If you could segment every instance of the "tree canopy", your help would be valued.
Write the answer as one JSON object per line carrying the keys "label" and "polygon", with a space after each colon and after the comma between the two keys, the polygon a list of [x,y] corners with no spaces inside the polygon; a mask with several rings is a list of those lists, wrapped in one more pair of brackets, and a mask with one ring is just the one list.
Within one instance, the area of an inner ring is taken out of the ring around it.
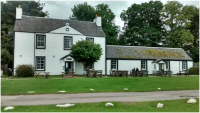
{"label": "tree canopy", "polygon": [[76,5],[71,9],[73,13],[69,18],[70,20],[74,20],[89,21],[93,21],[94,19],[96,14],[102,17],[102,28],[106,36],[106,39],[107,45],[116,45],[117,43],[117,38],[119,30],[119,27],[115,25],[114,21],[115,17],[114,13],[112,11],[107,4],[97,4],[95,8],[92,6],[87,4],[87,2],[82,3],[84,4],[80,4]]}
{"label": "tree canopy", "polygon": [[[154,46],[159,46],[162,40],[163,34],[164,29],[162,27],[163,23],[160,18],[160,14],[159,11],[163,8],[163,4],[159,1],[151,1],[147,3],[146,2],[141,4],[132,4],[127,10],[123,10],[123,11],[120,16],[123,21],[124,21],[125,25],[123,28],[123,30],[125,30],[123,34],[120,38],[120,40],[122,40],[121,38],[126,38],[122,41],[124,41],[126,45],[137,46],[151,46],[156,47]],[[125,44],[121,42],[119,42],[122,44]]]}
{"label": "tree canopy", "polygon": [[[8,1],[4,2],[1,2],[1,49],[4,51],[8,51],[11,56],[13,56],[14,46],[13,41],[13,37],[14,27],[16,15],[16,6],[17,8],[20,4],[23,10],[23,15],[32,16],[36,16],[43,17],[48,16],[48,12],[47,11],[45,12],[42,11],[45,4],[43,3],[32,1]],[[8,58],[7,60],[4,60],[7,62]],[[3,61],[1,60],[1,62],[5,62]],[[12,61],[11,59],[11,63],[12,65]],[[3,50],[4,49],[6,50]]]}
{"label": "tree canopy", "polygon": [[72,45],[70,55],[78,62],[79,62],[83,63],[84,67],[84,69],[85,69],[87,65],[92,64],[95,62],[97,62],[100,58],[102,54],[102,49],[100,45],[101,44],[96,44],[92,42],[85,40],[81,40],[83,41],[79,41]]}

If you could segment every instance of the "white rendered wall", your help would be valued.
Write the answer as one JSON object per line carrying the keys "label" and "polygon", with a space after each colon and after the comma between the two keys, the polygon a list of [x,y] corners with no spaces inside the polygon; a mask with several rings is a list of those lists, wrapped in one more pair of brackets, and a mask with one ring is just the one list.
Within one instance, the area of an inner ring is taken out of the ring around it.
{"label": "white rendered wall", "polygon": [[111,65],[111,60],[106,60],[107,64],[107,75],[110,75]]}
{"label": "white rendered wall", "polygon": [[[50,72],[51,75],[57,75],[61,74],[61,72],[65,71],[63,70],[63,66],[65,62],[62,60],[59,59],[67,55],[72,51],[70,50],[64,50],[64,36],[72,36],[72,40],[74,45],[77,41],[85,40],[87,36],[80,35],[76,35],[60,34],[46,33],[46,49],[36,49],[35,54],[37,56],[46,56],[46,67],[45,71]],[[103,70],[103,75],[105,72],[105,38],[103,37],[95,37],[89,36],[93,38],[94,38],[94,43],[96,43],[100,44],[103,50],[103,54],[101,57],[99,61],[94,63],[94,68],[97,70]],[[76,74],[82,74],[83,69],[82,64],[76,63],[75,64],[75,68]],[[79,66],[80,65],[82,66]],[[78,71],[79,70],[81,71]]]}
{"label": "white rendered wall", "polygon": [[14,73],[15,75],[15,70],[16,66],[20,65],[21,64],[32,64],[34,67],[34,35],[33,33],[29,33],[15,32],[14,53]]}
{"label": "white rendered wall", "polygon": [[[181,66],[181,61],[175,61],[170,61],[170,69],[173,73],[171,74],[176,74],[180,72],[178,71],[181,71],[182,65]],[[180,70],[179,68],[179,62],[180,62]]]}
{"label": "white rendered wall", "polygon": [[118,60],[118,70],[127,70],[129,75],[130,73],[130,71],[134,68],[139,68],[137,69],[141,70],[141,60]]}
{"label": "white rendered wall", "polygon": [[152,60],[147,60],[147,68],[148,74],[152,74],[153,69],[154,71],[154,66],[152,62],[154,61]]}
{"label": "white rendered wall", "polygon": [[193,67],[193,61],[187,61],[187,62],[188,67],[187,65],[188,69],[192,67]]}

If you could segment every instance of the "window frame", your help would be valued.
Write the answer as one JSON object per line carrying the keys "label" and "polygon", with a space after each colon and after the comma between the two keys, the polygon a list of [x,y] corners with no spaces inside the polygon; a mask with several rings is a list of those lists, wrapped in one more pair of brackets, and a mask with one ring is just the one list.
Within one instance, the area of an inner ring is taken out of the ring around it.
{"label": "window frame", "polygon": [[[36,49],[46,49],[46,35],[36,34]],[[39,37],[37,36],[44,36],[44,47],[39,47],[38,44],[38,39]]]}
{"label": "window frame", "polygon": [[[64,50],[70,50],[72,46],[73,42],[73,40],[72,36],[64,36],[63,41],[63,46]],[[66,37],[67,39],[71,39],[71,47],[69,48],[65,48],[65,41]]]}
{"label": "window frame", "polygon": [[[170,70],[170,61],[165,61],[165,66],[166,64],[165,68],[166,70]],[[168,65],[168,69],[167,67]]]}
{"label": "window frame", "polygon": [[94,64],[88,64],[90,65],[86,65],[86,68],[90,67],[89,68],[89,69],[93,69],[94,68]]}
{"label": "window frame", "polygon": [[[46,65],[46,57],[44,56],[36,56],[35,65],[35,70],[38,71],[45,71]],[[44,64],[43,62],[44,68],[45,69],[37,69],[37,67],[38,61],[37,63],[37,58],[44,58]]]}
{"label": "window frame", "polygon": [[[185,71],[187,70],[187,61],[183,61],[182,60],[182,70]],[[184,67],[186,68],[184,70],[183,66]],[[185,67],[184,64],[184,63],[183,62],[185,62]]]}
{"label": "window frame", "polygon": [[[94,38],[88,37],[86,37],[86,40],[94,43]],[[88,40],[88,39],[92,39],[93,41]]]}
{"label": "window frame", "polygon": [[[147,60],[141,60],[141,66],[141,70],[147,70]],[[145,69],[143,69],[143,63],[142,62],[145,62],[144,67],[145,65]]]}
{"label": "window frame", "polygon": [[[118,61],[117,60],[111,60],[111,66],[111,70],[118,70]],[[112,68],[113,67],[113,63],[112,62],[114,61],[115,62],[114,67],[116,68]]]}

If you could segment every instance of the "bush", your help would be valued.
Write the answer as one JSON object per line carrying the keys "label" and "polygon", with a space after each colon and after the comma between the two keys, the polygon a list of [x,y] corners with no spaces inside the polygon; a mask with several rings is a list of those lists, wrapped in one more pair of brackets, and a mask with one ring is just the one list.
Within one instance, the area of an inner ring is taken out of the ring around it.
{"label": "bush", "polygon": [[199,67],[193,67],[189,68],[188,74],[191,75],[199,75]]}
{"label": "bush", "polygon": [[15,72],[16,70],[16,75],[20,77],[30,77],[34,76],[34,71],[35,71],[33,66],[31,65],[25,64],[21,64],[23,65],[19,65],[17,66]]}

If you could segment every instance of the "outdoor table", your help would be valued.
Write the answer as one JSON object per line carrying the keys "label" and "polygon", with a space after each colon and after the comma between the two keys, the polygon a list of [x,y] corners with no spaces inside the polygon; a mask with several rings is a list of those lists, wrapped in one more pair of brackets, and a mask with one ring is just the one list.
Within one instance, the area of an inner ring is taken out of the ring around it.
{"label": "outdoor table", "polygon": [[36,76],[36,80],[38,75],[39,77],[40,72],[35,72],[34,75]]}
{"label": "outdoor table", "polygon": [[122,77],[123,75],[128,77],[128,71],[126,70],[111,70],[111,72],[115,77],[119,76]]}
{"label": "outdoor table", "polygon": [[44,72],[44,78],[47,78],[48,80],[49,74],[51,72]]}

